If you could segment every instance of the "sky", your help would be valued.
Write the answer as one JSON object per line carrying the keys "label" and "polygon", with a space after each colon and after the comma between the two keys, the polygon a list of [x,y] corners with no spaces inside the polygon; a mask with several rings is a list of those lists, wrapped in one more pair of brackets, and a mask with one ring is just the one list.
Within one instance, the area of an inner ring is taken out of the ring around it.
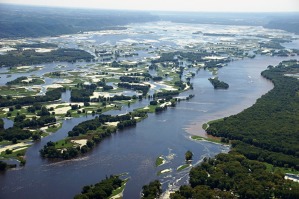
{"label": "sky", "polygon": [[5,3],[14,4],[46,6],[63,7],[67,7],[71,8],[75,7],[82,8],[89,8],[112,9],[135,10],[170,11],[194,11],[217,12],[299,12],[299,0],[0,0],[0,3]]}

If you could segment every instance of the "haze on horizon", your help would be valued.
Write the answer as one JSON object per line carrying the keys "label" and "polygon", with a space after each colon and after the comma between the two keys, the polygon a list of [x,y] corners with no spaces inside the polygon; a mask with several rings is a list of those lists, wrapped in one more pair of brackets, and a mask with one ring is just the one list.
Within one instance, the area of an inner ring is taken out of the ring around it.
{"label": "haze on horizon", "polygon": [[252,0],[159,0],[161,1],[155,0],[84,0],[86,1],[78,0],[63,0],[65,1],[57,0],[26,0],[28,1],[20,0],[0,0],[0,3],[13,4],[25,5],[44,6],[56,7],[79,8],[107,9],[130,10],[164,11],[190,11],[219,12],[299,12],[299,0],[274,0],[270,1]]}

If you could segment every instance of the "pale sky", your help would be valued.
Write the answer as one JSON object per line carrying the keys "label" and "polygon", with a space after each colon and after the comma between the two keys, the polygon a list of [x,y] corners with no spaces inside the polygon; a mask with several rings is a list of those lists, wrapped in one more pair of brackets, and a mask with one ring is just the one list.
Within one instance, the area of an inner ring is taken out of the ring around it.
{"label": "pale sky", "polygon": [[228,12],[299,12],[299,0],[0,0],[0,3],[20,4],[29,5],[39,5],[46,6],[65,7],[92,8],[111,9],[138,10],[147,10],[170,11],[185,11]]}

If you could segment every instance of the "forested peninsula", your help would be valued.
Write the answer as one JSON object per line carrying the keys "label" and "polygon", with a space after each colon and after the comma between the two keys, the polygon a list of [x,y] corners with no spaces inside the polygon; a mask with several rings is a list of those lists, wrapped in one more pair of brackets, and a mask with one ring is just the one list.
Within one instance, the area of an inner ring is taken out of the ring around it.
{"label": "forested peninsula", "polygon": [[262,76],[270,80],[274,83],[274,89],[264,95],[251,107],[238,114],[211,123],[207,129],[207,133],[214,136],[231,139],[232,149],[228,154],[220,154],[213,158],[205,158],[203,162],[200,166],[192,168],[190,172],[190,185],[181,186],[179,190],[171,194],[170,198],[174,199],[189,198],[287,198],[299,198],[299,184],[285,179],[283,171],[289,171],[298,172],[299,167],[299,125],[298,121],[299,115],[299,81],[297,75],[299,72],[299,63],[295,60],[281,62],[277,67],[269,66],[268,69],[262,72]]}
{"label": "forested peninsula", "polygon": [[214,136],[228,138],[232,140],[232,145],[235,150],[243,154],[250,159],[262,161],[281,167],[289,167],[299,170],[299,124],[298,120],[299,116],[299,80],[291,75],[299,72],[299,66],[298,62],[293,60],[280,63],[277,67],[269,67],[269,69],[262,72],[262,76],[270,80],[274,83],[275,88],[263,96],[251,107],[236,115],[228,117],[223,120],[210,124],[207,133]]}

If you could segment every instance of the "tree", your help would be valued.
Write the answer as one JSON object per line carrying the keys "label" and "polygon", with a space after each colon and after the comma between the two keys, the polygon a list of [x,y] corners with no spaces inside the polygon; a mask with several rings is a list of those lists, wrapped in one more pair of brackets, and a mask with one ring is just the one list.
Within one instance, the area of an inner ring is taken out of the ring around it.
{"label": "tree", "polygon": [[17,142],[17,138],[13,138],[12,141],[13,144],[16,144]]}
{"label": "tree", "polygon": [[88,148],[92,148],[94,146],[94,142],[89,140],[88,140],[86,144]]}
{"label": "tree", "polygon": [[193,154],[189,149],[185,154],[185,160],[188,161],[192,160]]}
{"label": "tree", "polygon": [[32,138],[34,141],[42,139],[40,138],[42,137],[38,134],[34,134],[33,136],[32,134]]}
{"label": "tree", "polygon": [[150,182],[149,185],[144,185],[142,188],[143,199],[152,199],[159,198],[160,194],[162,193],[161,184],[158,180],[157,180]]}
{"label": "tree", "polygon": [[87,145],[83,145],[85,146],[82,146],[80,150],[82,154],[83,154],[87,152],[88,152],[89,148]]}
{"label": "tree", "polygon": [[6,163],[2,161],[0,161],[0,171],[2,171],[6,170],[7,166],[7,163]]}

